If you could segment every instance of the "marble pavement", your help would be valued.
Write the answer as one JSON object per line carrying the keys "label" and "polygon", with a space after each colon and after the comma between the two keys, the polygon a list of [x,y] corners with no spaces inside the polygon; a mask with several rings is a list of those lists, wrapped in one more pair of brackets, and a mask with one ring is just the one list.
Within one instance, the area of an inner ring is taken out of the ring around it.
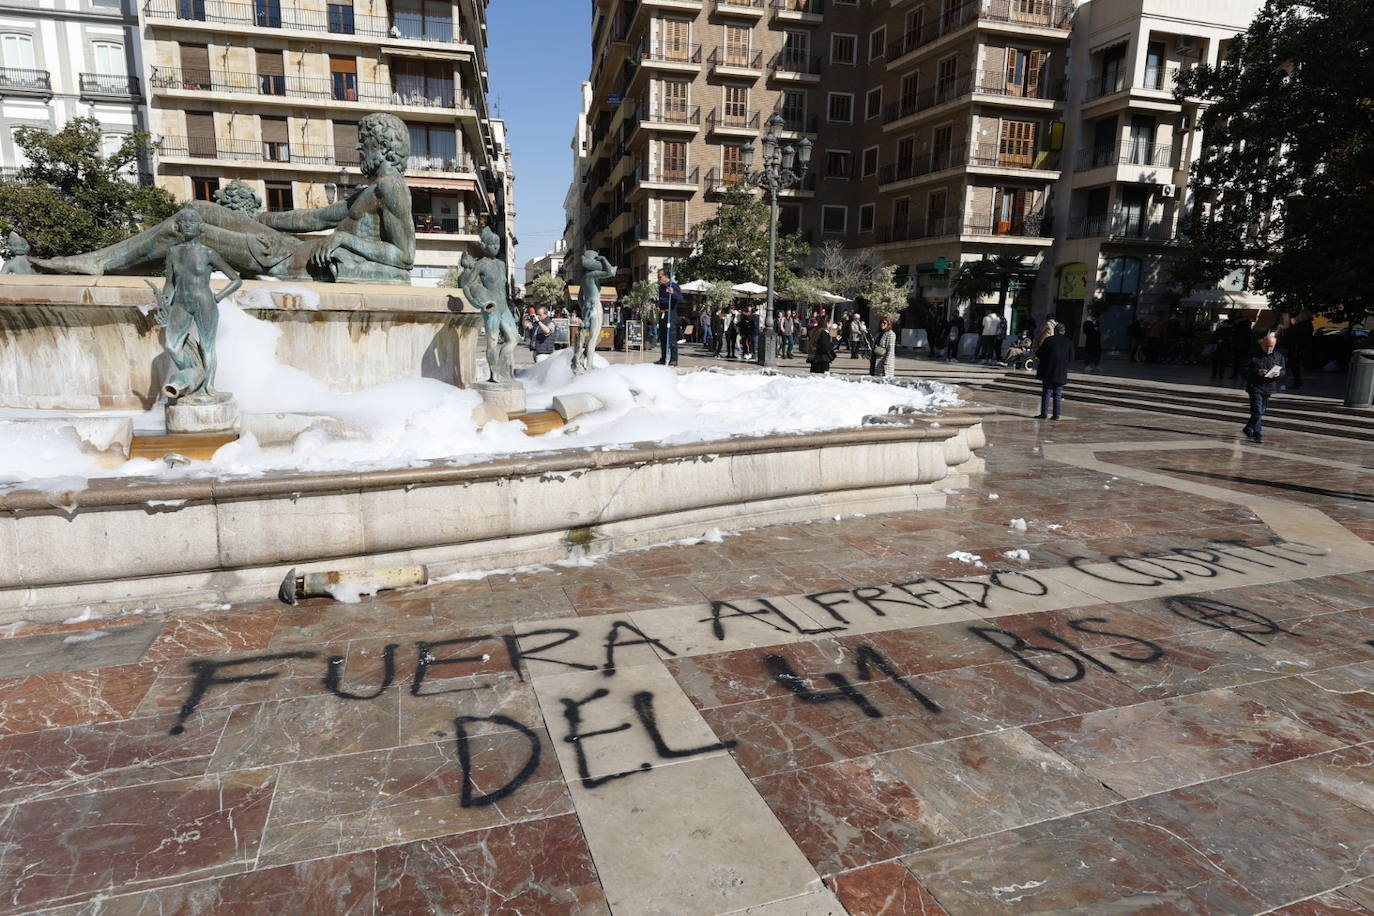
{"label": "marble pavement", "polygon": [[[1279,432],[1259,448],[1208,422],[1078,405],[1059,425],[1008,416],[988,419],[987,471],[943,509],[759,529],[716,541],[619,554],[593,565],[514,572],[385,595],[360,604],[242,605],[8,628],[0,640],[0,914],[302,913],[727,914],[1281,913],[1374,915],[1374,464],[1368,444]],[[1017,410],[1031,406],[1010,393],[985,399]]]}

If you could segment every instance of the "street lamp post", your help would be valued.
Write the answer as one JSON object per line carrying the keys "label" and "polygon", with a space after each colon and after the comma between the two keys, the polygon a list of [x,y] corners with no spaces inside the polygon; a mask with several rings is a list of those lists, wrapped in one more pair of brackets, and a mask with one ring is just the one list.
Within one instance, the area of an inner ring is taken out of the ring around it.
{"label": "street lamp post", "polygon": [[775,296],[775,268],[778,214],[778,195],[780,191],[800,184],[808,172],[812,149],[811,139],[803,139],[796,149],[791,146],[781,147],[777,134],[785,123],[781,114],[775,113],[768,121],[769,132],[762,140],[764,154],[761,171],[752,172],[755,149],[751,142],[742,148],[742,163],[747,182],[764,190],[769,195],[769,243],[767,285],[767,296],[759,357],[759,364],[763,366],[775,366],[777,357],[777,335],[774,312]]}

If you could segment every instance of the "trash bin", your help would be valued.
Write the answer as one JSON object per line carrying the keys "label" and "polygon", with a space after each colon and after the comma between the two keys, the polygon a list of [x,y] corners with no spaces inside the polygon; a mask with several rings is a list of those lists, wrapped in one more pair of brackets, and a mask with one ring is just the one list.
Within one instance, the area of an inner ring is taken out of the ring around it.
{"label": "trash bin", "polygon": [[1344,403],[1345,407],[1368,408],[1374,405],[1374,349],[1361,349],[1352,352],[1349,367],[1347,392]]}

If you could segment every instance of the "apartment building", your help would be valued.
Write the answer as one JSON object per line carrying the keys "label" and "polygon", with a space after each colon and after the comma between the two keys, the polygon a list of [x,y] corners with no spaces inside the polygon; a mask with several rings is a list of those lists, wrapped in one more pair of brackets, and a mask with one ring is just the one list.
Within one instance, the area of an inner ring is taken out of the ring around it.
{"label": "apartment building", "polygon": [[1055,312],[1076,328],[1087,311],[1100,313],[1107,347],[1125,347],[1130,320],[1165,315],[1175,305],[1248,310],[1267,307],[1267,299],[1248,288],[1248,271],[1241,270],[1224,279],[1217,289],[1192,291],[1181,298],[1169,282],[1169,263],[1180,220],[1195,204],[1188,182],[1190,167],[1200,153],[1196,100],[1175,101],[1174,88],[1179,71],[1224,57],[1236,33],[1245,29],[1261,7],[1258,0],[1198,0],[1185,4],[1160,0],[1091,0],[1080,9],[1075,25],[1067,122],[1075,144],[1056,193],[1063,204],[1058,208],[1052,263]]}
{"label": "apartment building", "polygon": [[526,284],[532,281],[536,275],[543,273],[558,276],[562,271],[566,253],[565,243],[560,239],[555,244],[554,248],[537,258],[530,259],[524,264],[525,280]]}
{"label": "apartment building", "polygon": [[[644,278],[665,261],[691,252],[694,227],[713,213],[721,190],[741,178],[739,147],[761,137],[772,112],[783,114],[787,140],[813,139],[812,173],[801,188],[785,193],[782,231],[798,230],[815,246],[834,240],[848,248],[874,248],[936,312],[952,302],[951,282],[965,261],[1006,254],[1024,265],[1027,278],[1009,292],[1006,315],[1016,329],[1056,307],[1073,322],[1093,302],[1126,303],[1145,314],[1166,307],[1167,249],[1182,208],[1188,206],[1187,171],[1198,141],[1190,106],[1172,101],[1176,68],[1213,59],[1258,10],[1258,0],[1087,0],[593,0],[592,95],[584,118],[589,135],[585,161],[573,184],[585,207],[585,227],[568,235],[569,248],[596,247],[622,267],[621,283]],[[1141,266],[1113,259],[1131,246]]]}
{"label": "apartment building", "polygon": [[582,82],[579,93],[580,103],[578,116],[570,145],[572,156],[572,177],[563,202],[565,221],[562,243],[565,250],[577,250],[582,246],[584,229],[587,219],[587,208],[583,201],[584,193],[583,179],[589,167],[588,155],[591,145],[588,115],[591,108],[592,88],[590,82]]}
{"label": "apartment building", "polygon": [[502,200],[510,204],[508,163],[503,126],[491,119],[487,110],[486,0],[144,0],[140,10],[151,129],[161,142],[156,181],[179,198],[209,200],[224,185],[238,178],[255,187],[270,211],[327,205],[361,180],[356,145],[359,119],[373,111],[393,113],[410,127],[410,157],[406,173],[418,237],[414,282],[435,284],[465,249],[477,253],[480,227]]}
{"label": "apartment building", "polygon": [[6,0],[0,4],[0,177],[11,177],[25,162],[23,153],[14,142],[14,130],[25,125],[59,130],[75,117],[93,117],[101,123],[106,153],[118,148],[126,134],[148,126],[138,73],[141,69],[137,14],[134,0],[56,0],[41,6]]}

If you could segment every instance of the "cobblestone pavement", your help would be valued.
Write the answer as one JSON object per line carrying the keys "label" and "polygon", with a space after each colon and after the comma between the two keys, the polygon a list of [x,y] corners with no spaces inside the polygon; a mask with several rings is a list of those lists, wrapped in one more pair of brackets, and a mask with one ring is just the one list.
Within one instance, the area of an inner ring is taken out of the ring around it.
{"label": "cobblestone pavement", "polygon": [[[1374,462],[1368,444],[1277,432],[1258,448],[1209,422],[1074,405],[1058,425],[1007,416],[988,420],[987,471],[941,509],[769,528],[568,566],[445,583],[356,604],[255,605],[11,629],[0,643],[0,913],[150,914],[828,914],[1374,913]],[[1026,409],[1026,398],[990,394],[983,401]]]}

